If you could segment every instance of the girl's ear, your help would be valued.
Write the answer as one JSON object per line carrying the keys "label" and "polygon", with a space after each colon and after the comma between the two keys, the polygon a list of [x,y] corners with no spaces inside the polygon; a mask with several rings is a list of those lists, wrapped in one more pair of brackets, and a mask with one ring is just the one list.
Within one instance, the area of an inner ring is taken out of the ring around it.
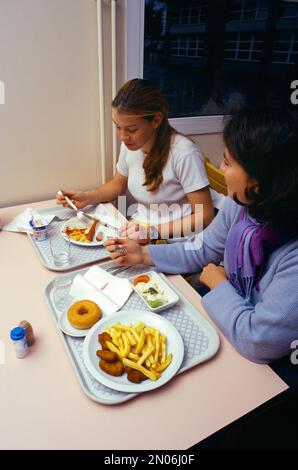
{"label": "girl's ear", "polygon": [[158,112],[154,114],[154,117],[152,121],[154,128],[155,129],[157,129],[161,123],[163,119],[163,114],[160,112]]}
{"label": "girl's ear", "polygon": [[249,189],[253,191],[255,194],[259,194],[260,192],[260,188],[258,183],[256,179],[254,178],[249,178]]}
{"label": "girl's ear", "polygon": [[260,187],[258,181],[250,176],[249,175],[247,182],[247,189],[255,194],[259,194],[260,192]]}

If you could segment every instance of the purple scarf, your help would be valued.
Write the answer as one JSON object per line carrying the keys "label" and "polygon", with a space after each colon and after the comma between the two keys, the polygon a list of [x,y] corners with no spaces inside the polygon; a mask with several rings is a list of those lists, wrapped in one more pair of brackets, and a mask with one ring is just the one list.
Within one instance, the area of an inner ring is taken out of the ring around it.
{"label": "purple scarf", "polygon": [[226,251],[229,273],[229,280],[239,294],[249,301],[253,287],[259,288],[259,282],[262,276],[268,256],[273,250],[284,243],[288,237],[288,232],[280,227],[269,225],[258,224],[248,219],[247,209],[243,208],[240,213],[240,219],[230,231],[227,238],[226,247]]}

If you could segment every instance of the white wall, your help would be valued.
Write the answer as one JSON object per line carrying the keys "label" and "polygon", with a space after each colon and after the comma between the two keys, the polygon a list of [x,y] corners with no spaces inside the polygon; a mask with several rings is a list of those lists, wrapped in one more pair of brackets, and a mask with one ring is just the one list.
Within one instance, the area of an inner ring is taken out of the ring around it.
{"label": "white wall", "polygon": [[5,81],[6,103],[0,107],[0,206],[3,206],[53,198],[58,187],[87,189],[100,183],[98,103],[98,79],[96,5],[95,0],[0,0],[0,80]]}
{"label": "white wall", "polygon": [[[0,80],[5,81],[6,103],[0,107],[0,207],[54,198],[58,188],[88,189],[100,185],[98,70],[96,0],[0,0]],[[106,166],[108,178],[112,176],[111,141],[111,119],[110,104],[111,100],[110,53],[110,1],[103,2],[104,36],[106,145],[107,149]],[[121,86],[125,79],[125,29],[124,18],[125,0],[117,0],[117,87]],[[223,146],[220,133],[192,136],[215,165],[221,161]]]}

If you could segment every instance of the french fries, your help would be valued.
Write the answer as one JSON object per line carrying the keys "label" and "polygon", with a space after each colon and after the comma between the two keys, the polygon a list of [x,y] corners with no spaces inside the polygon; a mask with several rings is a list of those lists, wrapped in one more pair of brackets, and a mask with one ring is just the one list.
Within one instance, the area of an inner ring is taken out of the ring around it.
{"label": "french fries", "polygon": [[90,243],[93,239],[95,233],[95,229],[97,222],[97,221],[92,224],[92,226],[88,228],[66,227],[65,232],[69,237],[74,239],[74,240],[86,243]]}
{"label": "french fries", "polygon": [[113,341],[105,341],[109,350],[116,353],[125,366],[139,371],[152,381],[156,381],[160,376],[161,372],[165,370],[170,364],[172,360],[172,354],[167,354],[166,347],[166,337],[158,330],[139,322],[134,325],[123,325],[119,322],[110,327],[107,327],[104,331],[108,333]]}

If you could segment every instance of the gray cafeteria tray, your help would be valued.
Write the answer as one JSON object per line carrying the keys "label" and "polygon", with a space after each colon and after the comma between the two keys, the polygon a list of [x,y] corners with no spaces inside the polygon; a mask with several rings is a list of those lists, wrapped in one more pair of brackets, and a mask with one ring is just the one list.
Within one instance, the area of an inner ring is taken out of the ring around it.
{"label": "gray cafeteria tray", "polygon": [[[69,293],[72,280],[78,273],[83,274],[88,270],[84,269],[57,277],[48,284],[45,290],[45,298],[55,324],[81,387],[88,397],[97,402],[108,405],[121,403],[131,399],[139,394],[120,392],[107,387],[94,379],[85,366],[83,359],[83,346],[84,338],[77,338],[66,335],[60,329],[58,325],[58,318],[75,300]],[[198,364],[211,358],[217,351],[219,347],[219,338],[217,333],[202,314],[177,290],[163,274],[159,273],[180,298],[179,302],[160,314],[173,324],[179,332],[183,340],[184,346],[184,357],[179,374]],[[122,309],[129,309],[151,312],[137,294],[134,291]],[[131,278],[146,271],[152,271],[152,267],[136,266],[127,269],[119,273],[118,277]],[[115,264],[112,262],[99,266],[104,269],[109,268]],[[63,286],[64,281],[67,285]]]}
{"label": "gray cafeteria tray", "polygon": [[63,244],[63,239],[60,233],[60,228],[66,221],[75,216],[75,211],[62,207],[58,207],[38,211],[40,215],[52,213],[55,213],[59,219],[54,219],[48,227],[48,239],[41,241],[36,241],[32,235],[27,234],[42,264],[47,268],[54,271],[68,271],[109,258],[109,252],[102,246],[81,246],[71,243],[71,260],[69,265],[62,267],[58,267],[54,264],[50,249],[50,237],[56,237],[60,239]]}

